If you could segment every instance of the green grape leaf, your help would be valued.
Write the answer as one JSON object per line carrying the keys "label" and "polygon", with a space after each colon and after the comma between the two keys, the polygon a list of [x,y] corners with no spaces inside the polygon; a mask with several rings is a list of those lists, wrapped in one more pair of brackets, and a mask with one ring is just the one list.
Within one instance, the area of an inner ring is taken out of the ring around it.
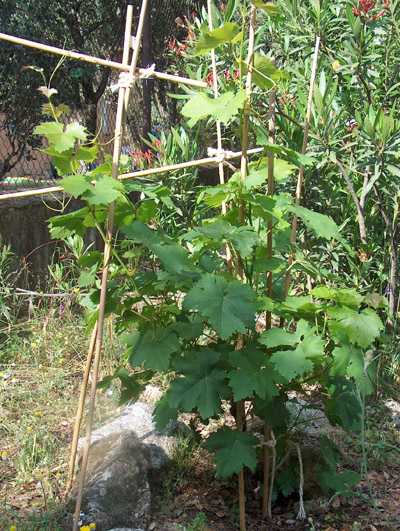
{"label": "green grape leaf", "polygon": [[176,408],[171,406],[168,401],[168,390],[156,404],[153,414],[156,427],[159,431],[164,430],[169,422],[178,418],[178,412]]}
{"label": "green grape leaf", "polygon": [[178,273],[185,271],[194,271],[195,269],[193,265],[189,260],[187,251],[178,244],[173,242],[172,244],[164,245],[154,246],[152,250],[157,257],[162,261],[166,269],[171,272]]}
{"label": "green grape leaf", "polygon": [[296,490],[298,489],[298,484],[297,475],[295,472],[294,468],[296,465],[292,462],[289,466],[285,467],[282,471],[280,471],[277,477],[277,484],[283,495],[283,496],[287,497]]}
{"label": "green grape leaf", "polygon": [[79,139],[85,142],[88,137],[84,127],[75,122],[68,124],[65,128],[64,124],[57,122],[47,122],[41,124],[34,129],[34,134],[44,135],[57,152],[61,153],[74,147],[76,140]]}
{"label": "green grape leaf", "polygon": [[121,231],[134,241],[142,243],[161,260],[168,271],[174,273],[179,273],[185,271],[195,271],[195,268],[189,259],[187,251],[180,245],[176,243],[170,243],[169,239],[161,231],[157,231],[152,230],[143,223],[139,221],[135,221],[132,225],[123,228]]}
{"label": "green grape leaf", "polygon": [[186,103],[181,112],[185,117],[189,118],[187,126],[192,127],[200,120],[209,116],[210,116],[226,125],[232,117],[236,115],[238,111],[243,105],[247,97],[245,90],[241,90],[236,93],[229,91],[216,98],[212,98],[202,92],[198,93]]}
{"label": "green grape leaf", "polygon": [[347,343],[342,346],[335,347],[332,353],[334,361],[330,371],[332,375],[341,377],[346,376],[353,378],[358,384],[364,383],[364,391],[366,395],[371,394],[374,390],[372,382],[375,370],[375,364],[370,364],[367,368],[365,365],[365,359],[363,354],[358,348],[353,345]]}
{"label": "green grape leaf", "polygon": [[55,150],[54,146],[51,145],[49,148],[43,150],[43,152],[51,156],[52,158],[52,162],[56,169],[59,175],[62,176],[71,174],[74,170],[73,169],[72,157],[73,147],[61,153]]}
{"label": "green grape leaf", "polygon": [[310,291],[310,292],[314,297],[322,299],[332,300],[339,304],[347,306],[354,306],[358,308],[364,300],[364,296],[359,293],[353,289],[347,289],[322,286],[318,286]]}
{"label": "green grape leaf", "polygon": [[285,184],[283,183],[287,182],[297,168],[296,166],[283,159],[275,158],[274,161],[274,177],[278,183]]}
{"label": "green grape leaf", "polygon": [[71,213],[56,216],[49,219],[49,226],[51,237],[57,239],[63,239],[75,234],[82,236],[84,236],[86,229],[85,225],[82,222],[82,218],[86,217],[89,211],[90,210],[86,207]]}
{"label": "green grape leaf", "polygon": [[233,40],[240,32],[239,26],[235,23],[227,22],[223,27],[217,28],[213,30],[207,30],[203,29],[201,34],[198,39],[195,50],[195,56],[203,55],[209,52],[219,46]]}
{"label": "green grape leaf", "polygon": [[269,348],[274,348],[280,346],[293,346],[301,340],[302,336],[309,332],[311,328],[305,320],[301,319],[297,324],[297,328],[295,333],[291,333],[284,330],[280,328],[272,328],[264,332],[259,339],[260,343],[265,345]]}
{"label": "green grape leaf", "polygon": [[235,473],[239,475],[244,466],[248,466],[253,473],[257,464],[256,447],[259,443],[258,438],[247,431],[233,430],[225,426],[210,435],[204,445],[207,450],[212,452],[216,452],[213,458],[216,464],[216,477],[228,477]]}
{"label": "green grape leaf", "polygon": [[328,315],[330,319],[328,323],[329,328],[334,338],[338,337],[341,333],[345,333],[349,341],[354,345],[358,345],[362,348],[366,348],[370,346],[373,341],[380,335],[383,325],[375,311],[370,308],[364,309],[360,313],[348,307],[335,306],[328,309]]}
{"label": "green grape leaf", "polygon": [[329,420],[332,425],[339,425],[348,432],[352,430],[360,428],[360,420],[362,413],[361,405],[358,397],[355,391],[355,385],[350,381],[338,378],[335,378],[335,394],[324,402],[325,412]]}
{"label": "green grape leaf", "polygon": [[306,372],[313,370],[313,360],[318,361],[322,360],[324,357],[324,348],[325,342],[321,337],[313,335],[313,329],[306,334],[304,338],[297,346],[294,350],[278,351],[271,355],[271,360],[276,368],[285,379],[290,380],[297,375],[301,376]]}
{"label": "green grape leaf", "polygon": [[170,329],[176,332],[180,338],[191,340],[199,338],[202,335],[204,327],[204,320],[199,314],[195,313],[187,315],[187,320],[183,321],[177,321],[171,325],[170,324]]}
{"label": "green grape leaf", "polygon": [[76,152],[74,155],[74,159],[88,163],[92,162],[97,159],[98,153],[98,147],[95,145],[91,147],[80,147]]}
{"label": "green grape leaf", "polygon": [[254,60],[253,77],[254,83],[262,89],[268,90],[272,88],[282,77],[289,77],[286,73],[281,71],[275,67],[270,58],[264,56],[256,52],[254,55]]}
{"label": "green grape leaf", "polygon": [[197,410],[202,419],[206,419],[222,412],[221,403],[221,399],[227,399],[231,395],[229,387],[226,382],[226,372],[215,367],[220,358],[220,354],[208,348],[204,348],[196,352],[186,352],[183,357],[175,359],[172,365],[174,372],[185,374],[183,378],[177,378],[171,382],[168,392],[168,399],[170,404],[186,412]]}
{"label": "green grape leaf", "polygon": [[93,188],[90,177],[87,175],[78,174],[76,175],[71,175],[61,180],[60,184],[66,192],[70,193],[73,197],[77,198],[86,192]]}
{"label": "green grape leaf", "polygon": [[262,9],[268,13],[270,15],[280,14],[281,13],[281,9],[280,8],[276,3],[270,2],[265,3],[261,0],[251,0],[255,7]]}
{"label": "green grape leaf", "polygon": [[273,348],[284,345],[287,346],[293,346],[298,343],[299,337],[295,334],[291,333],[279,328],[272,328],[272,329],[264,331],[259,339],[259,342],[264,345],[268,346],[268,348]]}
{"label": "green grape leaf", "polygon": [[159,208],[157,204],[153,199],[143,201],[137,210],[137,219],[144,223],[149,223],[155,216]]}
{"label": "green grape leaf", "polygon": [[231,242],[240,253],[242,257],[247,257],[252,251],[253,247],[259,240],[259,235],[253,228],[244,226],[240,227],[233,226],[223,221],[219,221],[197,228],[196,227],[195,232],[200,234],[213,241],[216,242],[216,246],[220,247],[220,243]]}
{"label": "green grape leaf", "polygon": [[254,325],[255,313],[256,309],[250,301],[255,299],[256,295],[249,286],[243,284],[239,281],[228,282],[224,277],[206,274],[187,294],[183,302],[183,310],[196,310],[208,318],[208,321],[222,339],[226,339],[236,332],[246,333],[246,328],[252,328]]}
{"label": "green grape leaf", "polygon": [[178,338],[175,334],[164,328],[157,328],[154,334],[152,330],[144,331],[122,336],[121,341],[130,346],[130,354],[129,361],[132,367],[136,367],[142,364],[145,369],[149,368],[155,371],[160,371],[164,372],[168,371],[169,367],[170,358],[172,354],[180,351],[180,344]]}
{"label": "green grape leaf", "polygon": [[333,490],[337,495],[353,495],[354,491],[348,486],[357,485],[361,480],[361,475],[356,472],[348,470],[338,473],[329,469],[322,472],[318,475],[318,482],[322,489],[326,492]]}
{"label": "green grape leaf", "polygon": [[268,166],[259,170],[250,172],[244,180],[242,184],[246,190],[251,190],[255,188],[259,188],[268,178]]}
{"label": "green grape leaf", "polygon": [[251,398],[254,392],[261,398],[270,401],[273,396],[279,395],[279,389],[276,384],[281,383],[285,381],[274,369],[271,363],[268,363],[269,357],[264,353],[254,348],[248,348],[231,353],[230,362],[235,366],[239,368],[228,373],[230,387],[232,387],[235,401]]}
{"label": "green grape leaf", "polygon": [[117,199],[123,196],[124,186],[120,181],[107,175],[100,175],[96,177],[96,181],[94,186],[82,193],[82,199],[86,200],[91,205],[108,205]]}
{"label": "green grape leaf", "polygon": [[266,421],[273,430],[279,426],[286,425],[290,422],[290,413],[286,407],[286,403],[288,399],[287,395],[282,393],[267,402],[256,395],[254,399],[254,414]]}
{"label": "green grape leaf", "polygon": [[99,267],[99,263],[96,263],[89,269],[85,271],[82,271],[79,277],[78,283],[79,287],[85,287],[92,286],[94,283],[96,279],[96,275]]}
{"label": "green grape leaf", "polygon": [[339,459],[342,455],[342,453],[338,445],[327,437],[326,435],[319,436],[319,444],[321,453],[324,459],[330,467],[334,470],[336,469],[337,463]]}

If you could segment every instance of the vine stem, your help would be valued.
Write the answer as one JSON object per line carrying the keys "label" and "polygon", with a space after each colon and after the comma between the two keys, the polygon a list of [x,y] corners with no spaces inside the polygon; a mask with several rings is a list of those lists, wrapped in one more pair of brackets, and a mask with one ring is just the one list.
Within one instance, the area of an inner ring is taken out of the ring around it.
{"label": "vine stem", "polygon": [[[249,38],[247,64],[246,91],[247,97],[244,106],[243,117],[242,140],[241,170],[240,174],[242,183],[247,175],[248,149],[248,138],[251,98],[255,35],[256,13],[256,7],[252,3],[250,14]],[[244,469],[242,468],[238,479],[239,511],[240,527],[241,531],[246,529],[245,487],[244,482]],[[245,419],[245,409],[243,400],[237,403],[237,425],[238,429],[243,430]],[[239,224],[244,226],[245,214],[245,204],[240,194],[239,201]],[[238,257],[237,275],[238,279],[244,281],[243,261]],[[243,337],[241,333],[238,338],[236,347],[239,349],[243,347]]]}
{"label": "vine stem", "polygon": [[[270,459],[270,450],[268,445],[266,444],[263,450],[264,472],[263,487],[263,505],[262,514],[264,519],[268,515],[270,518],[269,509],[269,481]],[[276,116],[275,112],[276,90],[269,91],[269,143],[275,144],[275,120]],[[272,197],[274,193],[274,152],[268,152],[268,195]],[[273,253],[273,220],[268,221],[267,252],[268,259],[272,259]],[[272,298],[272,271],[267,271],[267,297]],[[268,422],[264,422],[264,438],[265,444],[270,440],[270,427]],[[266,331],[272,328],[272,320],[271,311],[266,311]],[[271,58],[271,61],[275,67],[275,58]],[[269,348],[266,353],[270,353]]]}
{"label": "vine stem", "polygon": [[[216,60],[215,49],[211,49],[211,54],[213,81],[214,97],[217,98],[219,94],[218,87]],[[223,151],[222,141],[221,122],[217,119],[216,123],[217,139],[217,150],[219,154]],[[230,247],[227,242],[225,248],[226,248],[227,266],[230,274],[233,275],[232,255]],[[211,0],[207,0],[207,4],[209,27],[210,31],[213,31],[212,12],[212,7]],[[219,179],[220,184],[224,184],[225,180],[224,167],[224,161],[218,162]],[[221,207],[222,214],[225,216],[227,212],[226,202],[223,200]]]}

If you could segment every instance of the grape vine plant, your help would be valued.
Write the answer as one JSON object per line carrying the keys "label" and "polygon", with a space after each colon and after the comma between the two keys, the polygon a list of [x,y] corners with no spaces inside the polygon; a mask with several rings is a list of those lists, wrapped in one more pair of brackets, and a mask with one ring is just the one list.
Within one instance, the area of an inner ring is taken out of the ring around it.
{"label": "grape vine plant", "polygon": [[[297,436],[290,430],[292,419],[287,405],[292,394],[305,395],[309,389],[320,398],[309,407],[322,409],[331,423],[347,430],[359,429],[362,412],[361,389],[365,395],[373,391],[375,355],[383,329],[378,309],[384,306],[383,298],[373,293],[361,294],[347,286],[344,280],[291,245],[291,220],[294,215],[302,221],[305,237],[332,242],[347,253],[352,252],[332,218],[295,204],[293,197],[277,188],[273,196],[266,193],[269,170],[268,153],[274,153],[274,176],[278,184],[292,178],[300,165],[313,166],[317,161],[282,145],[271,144],[267,128],[257,114],[257,106],[286,77],[261,50],[248,54],[248,14],[260,10],[264,16],[273,16],[280,11],[274,3],[229,1],[223,12],[213,8],[218,28],[211,30],[204,25],[194,51],[200,57],[217,48],[227,63],[223,68],[237,72],[232,81],[221,86],[222,94],[215,99],[211,89],[187,93],[187,101],[181,110],[189,128],[219,120],[238,145],[248,141],[265,148],[258,156],[246,157],[240,169],[233,168],[225,183],[198,188],[192,220],[177,233],[160,222],[160,214],[174,216],[176,198],[157,175],[122,181],[111,178],[111,163],[108,159],[86,174],[78,173],[81,163],[95,163],[102,149],[77,122],[65,126],[58,120],[66,108],[52,105],[53,88],[44,87],[49,100],[44,110],[54,119],[40,125],[35,133],[46,136],[57,172],[66,176],[61,183],[67,193],[86,202],[86,206],[72,213],[57,215],[50,220],[52,238],[65,238],[74,234],[83,236],[88,227],[96,227],[104,237],[109,205],[114,202],[116,235],[113,241],[107,294],[106,315],[114,314],[117,330],[126,349],[119,368],[99,385],[105,387],[117,378],[121,379],[121,401],[136,400],[156,373],[167,374],[169,385],[154,411],[155,423],[160,430],[181,413],[193,414],[192,428],[196,430],[196,419],[204,425],[217,418],[219,427],[202,443],[212,454],[218,477],[242,476],[244,468],[254,472],[261,456],[265,434],[245,430],[246,419],[257,416],[274,435],[278,455],[285,455],[285,445]],[[103,262],[102,252],[93,251],[79,260],[82,271],[78,284],[89,292],[82,300],[89,329],[96,323],[99,300],[99,276]],[[321,450],[326,463],[320,477],[323,487],[334,486],[336,493],[346,493],[360,478],[355,472],[335,473],[339,450],[327,437],[321,439]],[[290,253],[293,257],[290,267],[294,280],[308,278],[309,282],[293,282],[288,296],[284,296],[284,283]],[[238,412],[235,427],[226,422],[226,403]],[[129,157],[121,156],[120,174],[129,169]],[[267,274],[272,278],[271,290],[267,295]],[[267,311],[271,317],[271,327],[264,326]],[[242,23],[232,21],[239,11]],[[246,526],[242,507],[240,525]],[[228,205],[225,213],[221,213],[222,204]],[[272,253],[267,242],[272,241]]]}

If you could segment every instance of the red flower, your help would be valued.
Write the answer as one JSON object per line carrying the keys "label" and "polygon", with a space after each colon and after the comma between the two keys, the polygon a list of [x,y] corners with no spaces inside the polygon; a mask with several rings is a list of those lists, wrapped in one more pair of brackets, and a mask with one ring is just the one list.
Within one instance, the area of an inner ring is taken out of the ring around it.
{"label": "red flower", "polygon": [[[381,16],[385,13],[386,9],[382,9],[378,14],[367,20],[367,15],[378,3],[374,0],[360,0],[360,5],[361,11],[353,8],[352,10],[355,15],[363,18],[365,23],[371,22],[373,20]],[[383,4],[388,6],[390,1],[391,0],[383,0]]]}

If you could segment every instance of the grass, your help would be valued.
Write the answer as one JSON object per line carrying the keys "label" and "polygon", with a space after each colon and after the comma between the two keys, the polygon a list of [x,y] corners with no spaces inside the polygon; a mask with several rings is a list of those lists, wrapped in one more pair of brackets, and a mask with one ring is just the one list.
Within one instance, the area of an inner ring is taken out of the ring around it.
{"label": "grass", "polygon": [[[75,413],[88,347],[85,324],[77,309],[72,306],[60,316],[58,310],[40,307],[31,309],[30,317],[19,321],[2,334],[2,345],[0,353],[0,451],[2,458],[0,478],[0,529],[8,530],[14,524],[18,530],[55,530],[59,528],[57,522],[63,499]],[[106,322],[105,334],[106,338],[100,377],[110,374],[121,354],[119,345],[115,342],[111,322]],[[119,408],[116,402],[117,393],[99,393],[97,403],[95,425],[103,422]]]}

